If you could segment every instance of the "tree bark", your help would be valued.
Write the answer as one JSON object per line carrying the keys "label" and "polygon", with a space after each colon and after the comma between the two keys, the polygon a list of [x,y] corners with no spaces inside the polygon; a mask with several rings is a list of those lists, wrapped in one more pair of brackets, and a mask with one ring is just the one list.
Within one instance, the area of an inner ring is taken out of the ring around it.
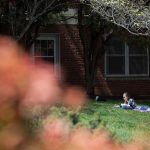
{"label": "tree bark", "polygon": [[[79,7],[78,12],[78,26],[80,38],[83,46],[84,63],[85,71],[85,80],[87,95],[91,98],[95,98],[95,88],[96,76],[99,63],[100,60],[103,55],[104,57],[105,49],[104,50],[105,41],[108,39],[109,35],[113,32],[107,33],[105,33],[105,23],[102,21],[99,25],[99,27],[96,31],[92,23],[88,26],[84,25],[84,5],[81,4]],[[90,16],[89,21],[93,22],[93,20],[95,16],[93,15],[94,16]],[[90,37],[87,36],[87,32],[89,31],[90,33]],[[103,36],[106,35],[108,36]]]}

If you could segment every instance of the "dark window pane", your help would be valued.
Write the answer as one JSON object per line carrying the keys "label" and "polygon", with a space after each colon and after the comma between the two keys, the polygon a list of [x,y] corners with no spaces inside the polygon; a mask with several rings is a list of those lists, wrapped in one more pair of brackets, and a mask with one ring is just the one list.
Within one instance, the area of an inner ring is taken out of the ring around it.
{"label": "dark window pane", "polygon": [[40,40],[36,40],[35,43],[35,48],[39,49],[40,47]]}
{"label": "dark window pane", "polygon": [[43,60],[47,63],[54,63],[54,57],[43,57],[42,60]]}
{"label": "dark window pane", "polygon": [[47,40],[41,40],[41,48],[47,49]]}
{"label": "dark window pane", "polygon": [[35,43],[35,54],[33,55],[38,56],[42,55],[41,54],[41,50],[40,52],[41,49],[40,40],[36,40]]}
{"label": "dark window pane", "polygon": [[48,43],[48,49],[54,49],[54,40],[49,40]]}
{"label": "dark window pane", "polygon": [[144,45],[134,44],[129,44],[129,54],[146,54],[147,56],[147,49]]}
{"label": "dark window pane", "polygon": [[147,74],[148,73],[147,66],[148,68],[147,63],[147,57],[145,56],[130,56],[129,59],[129,73],[132,74]]}
{"label": "dark window pane", "polygon": [[54,40],[49,40],[48,43],[48,56],[54,56]]}
{"label": "dark window pane", "polygon": [[125,74],[125,60],[123,56],[118,56],[120,57],[116,56],[108,56],[107,59],[107,74],[110,75],[114,75]]}
{"label": "dark window pane", "polygon": [[48,56],[47,53],[48,55],[46,47],[45,50],[43,47],[41,50],[41,56]]}
{"label": "dark window pane", "polygon": [[124,56],[125,52],[125,45],[123,41],[117,40],[110,40],[107,45],[106,47],[107,53],[108,54],[123,54]]}
{"label": "dark window pane", "polygon": [[48,52],[48,56],[54,56],[54,49],[52,49],[50,50],[49,48]]}
{"label": "dark window pane", "polygon": [[54,56],[54,49],[49,49],[48,52],[48,56]]}

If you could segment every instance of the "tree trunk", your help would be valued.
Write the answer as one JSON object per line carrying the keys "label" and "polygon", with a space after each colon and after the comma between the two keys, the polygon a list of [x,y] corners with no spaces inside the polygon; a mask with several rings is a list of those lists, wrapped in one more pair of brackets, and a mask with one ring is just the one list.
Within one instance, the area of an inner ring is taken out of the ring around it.
{"label": "tree trunk", "polygon": [[[85,72],[85,76],[86,88],[87,94],[90,98],[94,98],[95,96],[95,80],[97,71],[98,63],[100,55],[100,52],[103,47],[103,37],[100,31],[99,35],[95,30],[92,30],[92,25],[91,23],[91,27],[87,28],[84,24],[83,22],[84,18],[83,10],[84,6],[81,4],[78,10],[78,26],[80,38],[83,46],[84,62]],[[90,33],[91,37],[87,37],[87,33],[89,30],[90,28]]]}

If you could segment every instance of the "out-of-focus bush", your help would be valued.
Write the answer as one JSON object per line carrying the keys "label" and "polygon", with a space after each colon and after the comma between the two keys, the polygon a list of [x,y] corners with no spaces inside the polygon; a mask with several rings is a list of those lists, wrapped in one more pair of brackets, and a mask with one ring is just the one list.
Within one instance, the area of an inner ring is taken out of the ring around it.
{"label": "out-of-focus bush", "polygon": [[[8,37],[0,37],[0,122],[1,126],[0,131],[0,149],[5,150],[63,150],[93,150],[126,150],[124,149],[133,150],[144,150],[145,144],[141,144],[140,142],[127,145],[122,145],[113,140],[107,132],[102,130],[98,131],[93,131],[86,129],[80,127],[73,129],[68,121],[63,119],[58,119],[45,116],[44,115],[46,112],[47,108],[56,105],[62,105],[71,109],[76,113],[86,102],[87,98],[84,90],[78,87],[69,87],[65,88],[60,84],[60,80],[54,74],[52,65],[43,63],[42,61],[38,63],[33,65],[30,57],[25,54],[23,48],[19,45],[12,39]],[[31,134],[26,125],[26,120],[30,118],[31,120],[34,116],[38,117],[38,115],[43,115],[43,120],[41,120],[42,127],[32,134]]]}

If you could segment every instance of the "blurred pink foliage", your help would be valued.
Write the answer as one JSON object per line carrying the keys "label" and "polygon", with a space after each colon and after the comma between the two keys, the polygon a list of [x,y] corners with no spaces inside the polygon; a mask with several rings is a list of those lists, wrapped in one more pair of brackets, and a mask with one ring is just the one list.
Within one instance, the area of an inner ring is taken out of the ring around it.
{"label": "blurred pink foliage", "polygon": [[79,106],[81,106],[85,104],[87,100],[87,97],[85,92],[82,88],[75,86],[73,87],[69,87],[65,89],[63,98],[64,100],[63,102],[65,106],[69,107],[76,108]]}
{"label": "blurred pink foliage", "polygon": [[29,137],[26,128],[25,130],[23,119],[31,116],[30,111],[34,110],[35,107],[40,106],[52,106],[56,104],[61,104],[67,107],[75,109],[80,107],[86,103],[87,98],[84,90],[78,87],[69,87],[65,88],[61,86],[60,81],[54,73],[52,65],[45,64],[42,61],[36,64],[33,64],[29,56],[23,52],[25,50],[12,39],[8,37],[0,37],[0,121],[5,125],[1,128],[0,135],[0,149],[5,150],[93,150],[127,150],[144,150],[143,145],[138,143],[134,143],[129,145],[122,145],[113,140],[110,135],[106,132],[101,130],[99,131],[92,131],[80,127],[73,130],[70,125],[67,121],[62,119],[60,120],[53,119],[47,120],[43,126],[33,137]]}

